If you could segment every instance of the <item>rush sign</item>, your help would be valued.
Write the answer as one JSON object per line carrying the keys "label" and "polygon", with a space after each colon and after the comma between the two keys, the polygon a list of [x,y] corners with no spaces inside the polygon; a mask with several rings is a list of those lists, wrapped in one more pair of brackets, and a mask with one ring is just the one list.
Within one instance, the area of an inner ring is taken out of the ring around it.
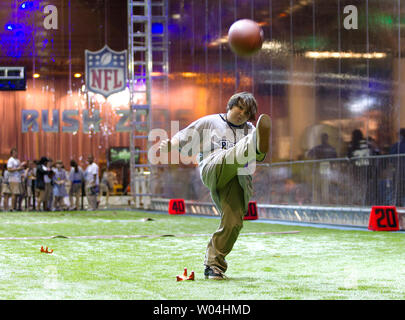
{"label": "rush sign", "polygon": [[[79,110],[63,110],[62,115],[60,120],[60,111],[56,109],[52,110],[51,114],[47,109],[43,110],[22,110],[21,123],[22,132],[25,133],[30,131],[35,132],[39,132],[41,128],[43,132],[48,132],[59,133],[60,131],[65,132],[76,133],[79,129],[81,123],[83,132],[87,133],[91,131],[96,132],[100,132],[100,123],[102,119],[98,110],[94,110],[91,115],[88,110],[83,110],[80,115]],[[115,114],[121,118],[115,126],[115,130],[118,132],[128,132],[132,130],[131,126],[127,124],[130,118],[130,110],[115,110]],[[141,122],[140,124],[136,124],[136,130],[142,131],[143,127]],[[139,116],[137,114],[137,120],[139,123],[141,119],[138,120]]]}

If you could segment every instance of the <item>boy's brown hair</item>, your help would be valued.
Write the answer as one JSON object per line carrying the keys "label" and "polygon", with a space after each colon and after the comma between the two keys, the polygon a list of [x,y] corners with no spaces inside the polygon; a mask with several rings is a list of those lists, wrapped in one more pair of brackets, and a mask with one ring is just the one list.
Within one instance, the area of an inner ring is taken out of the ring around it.
{"label": "boy's brown hair", "polygon": [[231,110],[233,106],[236,106],[240,104],[244,105],[247,109],[249,113],[249,117],[248,121],[255,121],[256,119],[257,108],[257,104],[256,100],[252,94],[248,92],[240,92],[235,94],[229,99],[226,110],[227,111]]}

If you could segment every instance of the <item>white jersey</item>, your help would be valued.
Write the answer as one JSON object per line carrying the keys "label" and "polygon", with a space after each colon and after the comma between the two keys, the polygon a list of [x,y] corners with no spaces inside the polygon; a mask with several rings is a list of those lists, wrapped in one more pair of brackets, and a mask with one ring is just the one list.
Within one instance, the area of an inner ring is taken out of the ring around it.
{"label": "white jersey", "polygon": [[192,156],[198,153],[199,154],[198,159],[199,164],[210,155],[220,150],[231,148],[240,140],[253,130],[255,128],[249,121],[240,126],[236,126],[227,121],[225,114],[214,114],[212,115],[205,116],[193,122],[187,127],[175,134],[173,138],[179,140],[179,145],[181,153]]}
{"label": "white jersey", "polygon": [[[95,183],[97,186],[99,183],[99,168],[97,164],[93,162],[92,164],[88,165],[85,171],[85,181],[88,183]],[[94,181],[94,175],[96,175],[96,181]]]}
{"label": "white jersey", "polygon": [[[21,182],[21,172],[23,171],[18,171],[10,172],[9,170],[9,182]],[[20,165],[20,160],[10,157],[7,163],[7,169],[15,169],[19,167]]]}
{"label": "white jersey", "polygon": [[[193,147],[192,151],[198,151],[199,155],[198,159],[200,175],[203,182],[210,190],[212,198],[218,209],[220,209],[220,201],[216,186],[216,179],[215,170],[206,169],[215,167],[217,163],[222,163],[224,153],[224,149],[228,149],[232,147],[241,140],[244,139],[244,144],[248,142],[245,137],[249,135],[249,139],[255,141],[255,135],[250,134],[255,128],[249,121],[240,126],[235,126],[226,121],[225,115],[221,114],[216,114],[203,117],[193,122],[187,127],[176,134],[173,138],[179,140],[180,149],[182,153],[190,151],[190,146]],[[246,175],[238,175],[238,181],[244,192],[241,195],[247,204],[253,193],[252,182],[252,176],[248,174]],[[191,136],[193,144],[188,142]]]}

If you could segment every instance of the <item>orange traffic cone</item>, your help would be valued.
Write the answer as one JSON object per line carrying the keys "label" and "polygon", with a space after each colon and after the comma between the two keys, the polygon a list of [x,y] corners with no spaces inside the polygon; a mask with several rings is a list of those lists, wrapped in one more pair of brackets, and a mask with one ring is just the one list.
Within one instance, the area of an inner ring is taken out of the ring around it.
{"label": "orange traffic cone", "polygon": [[182,276],[177,275],[176,278],[177,281],[190,280],[194,280],[195,276],[194,271],[191,272],[190,276],[187,276],[187,268],[184,268],[184,271]]}

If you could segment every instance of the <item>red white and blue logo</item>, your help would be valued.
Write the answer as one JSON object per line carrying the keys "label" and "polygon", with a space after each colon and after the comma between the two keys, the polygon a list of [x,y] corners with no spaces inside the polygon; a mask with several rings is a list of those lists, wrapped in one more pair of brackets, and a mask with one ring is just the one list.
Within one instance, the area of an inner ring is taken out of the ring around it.
{"label": "red white and blue logo", "polygon": [[111,94],[122,91],[126,88],[127,76],[127,50],[118,52],[113,50],[106,45],[101,50],[93,52],[85,49],[85,58],[86,84],[87,90],[100,94],[107,98]]}

